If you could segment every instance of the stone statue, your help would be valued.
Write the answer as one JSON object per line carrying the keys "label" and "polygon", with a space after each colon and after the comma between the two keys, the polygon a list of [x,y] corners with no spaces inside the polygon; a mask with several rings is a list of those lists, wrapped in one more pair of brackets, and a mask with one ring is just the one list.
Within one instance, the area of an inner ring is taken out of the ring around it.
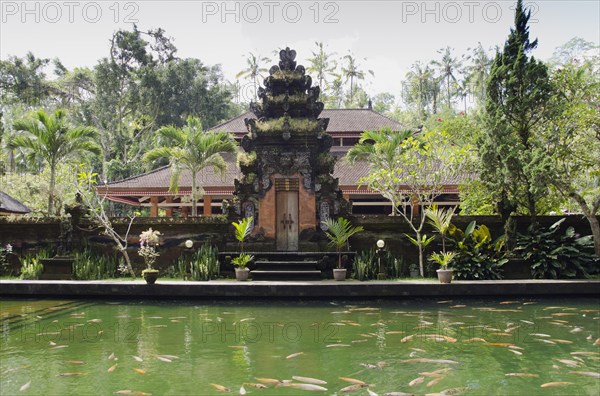
{"label": "stone statue", "polygon": [[59,244],[57,250],[57,256],[61,257],[66,256],[71,252],[72,248],[72,239],[73,231],[72,216],[68,216],[63,219],[60,224],[60,229]]}

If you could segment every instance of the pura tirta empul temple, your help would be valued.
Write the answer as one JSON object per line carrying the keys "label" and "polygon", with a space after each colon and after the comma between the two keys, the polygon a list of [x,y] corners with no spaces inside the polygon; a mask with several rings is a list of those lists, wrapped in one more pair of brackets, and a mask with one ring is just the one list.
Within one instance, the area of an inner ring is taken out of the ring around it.
{"label": "pura tirta empul temple", "polygon": [[[276,240],[278,250],[297,250],[298,239],[309,238],[325,218],[338,216],[348,212],[355,214],[390,214],[391,204],[378,193],[360,185],[360,178],[369,175],[368,163],[359,161],[351,165],[343,158],[348,149],[357,142],[363,131],[384,129],[403,130],[402,125],[372,110],[370,105],[367,109],[324,109],[323,103],[318,101],[321,88],[312,85],[312,80],[302,65],[296,65],[295,51],[287,48],[280,52],[279,65],[272,66],[262,88],[258,90],[259,102],[250,104],[250,111],[212,128],[232,134],[241,146],[239,156],[225,155],[227,170],[224,175],[214,173],[213,168],[206,168],[197,175],[197,184],[202,186],[204,196],[196,203],[202,216],[225,213],[248,217],[253,216],[257,232],[266,238]],[[149,208],[151,216],[188,216],[190,212],[191,177],[189,173],[183,172],[180,177],[178,193],[169,191],[171,173],[169,167],[165,166],[144,174],[98,187],[98,192],[117,202]],[[444,193],[438,200],[440,205],[458,205],[458,189],[456,184],[445,186]]]}

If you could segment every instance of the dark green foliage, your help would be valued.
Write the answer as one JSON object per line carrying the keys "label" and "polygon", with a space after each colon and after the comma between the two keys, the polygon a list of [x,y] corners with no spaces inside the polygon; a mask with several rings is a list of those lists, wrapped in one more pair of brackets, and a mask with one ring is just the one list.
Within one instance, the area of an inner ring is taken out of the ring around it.
{"label": "dark green foliage", "polygon": [[[519,0],[516,8],[515,25],[506,41],[502,52],[497,52],[487,81],[486,120],[487,125],[479,145],[479,152],[482,164],[481,177],[497,205],[497,209],[506,224],[512,212],[524,212],[536,217],[538,201],[547,195],[547,185],[540,176],[547,173],[549,163],[544,151],[544,145],[537,141],[533,129],[542,119],[551,90],[546,65],[532,57],[526,55],[537,46],[537,39],[530,43],[528,23],[530,12],[524,8],[523,2]],[[507,232],[508,237],[512,237],[512,232]]]}
{"label": "dark green foliage", "polygon": [[117,270],[119,267],[119,259],[117,255],[108,255],[95,252],[85,248],[83,251],[76,254],[73,264],[73,275],[75,280],[97,280],[117,277]]}
{"label": "dark green foliage", "polygon": [[46,79],[44,69],[49,63],[50,59],[37,58],[29,51],[23,59],[15,56],[9,56],[8,59],[0,61],[0,99],[4,104],[17,103],[21,103],[32,106],[37,106],[51,94],[51,85]]}
{"label": "dark green foliage", "polygon": [[576,233],[573,227],[569,227],[562,233],[561,226],[565,219],[561,219],[546,230],[542,229],[536,230],[530,226],[526,235],[518,234],[517,245],[514,252],[517,256],[526,260],[531,266],[532,277],[537,279],[582,278],[599,272],[600,259],[594,255],[592,236],[582,236]]}
{"label": "dark green foliage", "polygon": [[362,281],[367,280],[375,279],[378,271],[378,265],[376,253],[374,250],[364,250],[356,255],[354,262],[354,267],[353,278],[357,279]]}
{"label": "dark green foliage", "polygon": [[20,278],[27,280],[34,280],[38,279],[43,272],[44,268],[42,262],[41,264],[41,259],[47,258],[52,256],[51,251],[47,249],[43,249],[26,255],[21,259],[21,273]]}
{"label": "dark green foliage", "polygon": [[506,255],[503,249],[503,236],[493,241],[489,229],[484,225],[477,226],[474,220],[467,227],[464,232],[452,225],[449,231],[449,237],[450,245],[454,248],[456,253],[450,265],[454,271],[454,275],[455,279],[464,280],[493,280],[502,278],[502,266],[507,262]]}
{"label": "dark green foliage", "polygon": [[10,275],[9,262],[8,255],[13,252],[12,251],[12,246],[10,245],[5,245],[7,246],[0,245],[0,274],[6,274]]}
{"label": "dark green foliage", "polygon": [[[353,278],[360,280],[371,280],[376,279],[379,271],[379,263],[376,251],[371,249],[369,250],[362,251],[356,255],[354,262],[354,267]],[[395,256],[393,252],[387,250],[382,258],[383,264],[389,278],[398,278],[408,275],[408,270],[404,258]]]}
{"label": "dark green foliage", "polygon": [[394,255],[391,251],[386,251],[384,258],[387,271],[389,278],[397,278],[409,275],[409,269],[404,257],[398,257]]}
{"label": "dark green foliage", "polygon": [[191,261],[191,271],[192,279],[206,281],[217,278],[219,274],[218,249],[208,243],[204,243],[192,256]]}
{"label": "dark green foliage", "polygon": [[338,254],[338,268],[342,268],[342,256],[341,251],[348,243],[348,239],[355,234],[363,231],[365,229],[361,226],[352,226],[350,221],[342,217],[335,219],[328,219],[322,222],[327,226],[327,231],[324,232],[330,241],[329,245],[335,247]]}
{"label": "dark green foliage", "polygon": [[172,265],[167,268],[167,278],[180,278],[185,280],[189,280],[188,268],[190,265],[190,259],[185,256],[180,256],[177,261],[175,266]]}

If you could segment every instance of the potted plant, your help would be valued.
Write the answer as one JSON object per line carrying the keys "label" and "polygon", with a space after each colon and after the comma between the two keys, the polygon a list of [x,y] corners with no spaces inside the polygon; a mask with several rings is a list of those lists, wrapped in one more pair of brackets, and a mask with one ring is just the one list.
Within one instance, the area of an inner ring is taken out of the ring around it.
{"label": "potted plant", "polygon": [[419,267],[417,264],[414,263],[409,266],[410,277],[412,278],[416,278],[419,277],[420,274]]}
{"label": "potted plant", "polygon": [[453,226],[451,223],[452,218],[455,209],[440,209],[437,205],[433,205],[431,208],[426,210],[425,214],[429,220],[429,224],[440,234],[442,242],[442,251],[439,253],[432,253],[430,256],[430,260],[439,264],[441,268],[436,271],[437,272],[440,283],[451,283],[452,275],[452,269],[449,269],[448,266],[456,254],[456,252],[446,252],[446,242],[445,244],[446,235]]}
{"label": "potted plant", "polygon": [[240,255],[232,259],[232,263],[234,264],[235,268],[236,279],[240,281],[244,281],[248,279],[249,274],[249,270],[247,267],[248,263],[254,259],[254,256],[244,253],[244,241],[250,234],[252,230],[252,225],[253,217],[249,216],[231,224],[235,227],[235,237],[240,243]]}
{"label": "potted plant", "polygon": [[140,234],[140,248],[138,249],[138,253],[144,260],[146,267],[142,272],[142,275],[148,284],[154,284],[158,277],[159,271],[153,268],[153,266],[160,254],[156,249],[159,244],[159,238],[161,233],[150,228]]}
{"label": "potted plant", "polygon": [[349,238],[355,234],[364,230],[363,226],[352,226],[349,220],[341,217],[335,220],[329,219],[323,221],[326,231],[325,230],[326,235],[330,241],[330,245],[335,247],[338,255],[338,264],[337,268],[333,270],[334,279],[338,281],[345,280],[347,270],[342,267],[342,250],[347,244]]}
{"label": "potted plant", "polygon": [[456,254],[453,250],[449,252],[432,253],[430,256],[430,260],[435,262],[439,264],[441,268],[436,271],[439,279],[440,283],[451,283],[453,270],[450,268],[448,266]]}

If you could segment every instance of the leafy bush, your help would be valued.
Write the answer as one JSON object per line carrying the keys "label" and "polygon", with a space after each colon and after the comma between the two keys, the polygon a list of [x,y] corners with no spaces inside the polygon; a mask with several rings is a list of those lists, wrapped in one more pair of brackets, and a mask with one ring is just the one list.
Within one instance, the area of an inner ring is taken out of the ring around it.
{"label": "leafy bush", "polygon": [[27,280],[33,280],[38,279],[42,273],[44,268],[41,262],[42,257],[33,255],[27,255],[22,259],[21,273],[20,278]]}
{"label": "leafy bush", "polygon": [[455,279],[469,280],[494,280],[502,278],[502,267],[508,260],[503,249],[504,241],[503,236],[493,241],[491,234],[487,226],[483,225],[477,226],[474,220],[467,227],[464,232],[453,225],[449,228],[449,241],[456,253],[452,261],[451,267],[454,271],[454,275]]}
{"label": "leafy bush", "polygon": [[115,277],[117,274],[117,270],[119,267],[119,258],[115,255],[98,254],[87,248],[80,252],[76,253],[73,265],[73,275],[76,280],[97,280],[111,278]]}
{"label": "leafy bush", "polygon": [[201,280],[206,281],[217,278],[219,274],[218,249],[208,243],[204,243],[192,256],[191,267],[191,275],[193,280]]}
{"label": "leafy bush", "polygon": [[180,256],[177,261],[175,266],[172,265],[167,268],[167,277],[172,278],[180,278],[186,280],[190,277],[187,271],[188,265],[190,263],[190,259],[185,256]]}
{"label": "leafy bush", "polygon": [[409,270],[408,269],[404,257],[396,257],[391,251],[387,251],[384,259],[388,274],[390,278],[397,278],[402,277],[408,275]]}
{"label": "leafy bush", "polygon": [[8,257],[12,252],[12,245],[8,244],[4,246],[0,245],[0,274],[9,274],[10,276],[10,269],[9,267],[10,265]]}
{"label": "leafy bush", "polygon": [[452,261],[455,256],[456,256],[456,252],[452,251],[448,251],[450,252],[434,252],[429,256],[429,260],[439,265],[441,269],[447,269],[449,265]]}
{"label": "leafy bush", "polygon": [[[362,251],[355,256],[353,278],[360,280],[369,280],[376,279],[379,271],[379,264],[376,251],[371,249]],[[397,257],[390,251],[386,251],[384,256],[382,259],[387,270],[387,273],[390,278],[398,278],[403,276],[408,271],[405,267],[405,261],[403,257]]]}
{"label": "leafy bush", "polygon": [[564,233],[560,233],[560,226],[565,221],[564,217],[546,230],[542,229],[536,230],[530,227],[526,235],[518,234],[517,239],[517,245],[514,252],[517,257],[525,259],[530,263],[532,277],[538,279],[548,279],[584,277],[597,272],[600,260],[594,253],[592,236],[581,236],[576,233],[573,227],[568,227]]}
{"label": "leafy bush", "polygon": [[375,251],[371,250],[364,250],[359,253],[355,256],[354,263],[354,269],[353,276],[354,278],[362,281],[376,278],[377,270],[377,259]]}

